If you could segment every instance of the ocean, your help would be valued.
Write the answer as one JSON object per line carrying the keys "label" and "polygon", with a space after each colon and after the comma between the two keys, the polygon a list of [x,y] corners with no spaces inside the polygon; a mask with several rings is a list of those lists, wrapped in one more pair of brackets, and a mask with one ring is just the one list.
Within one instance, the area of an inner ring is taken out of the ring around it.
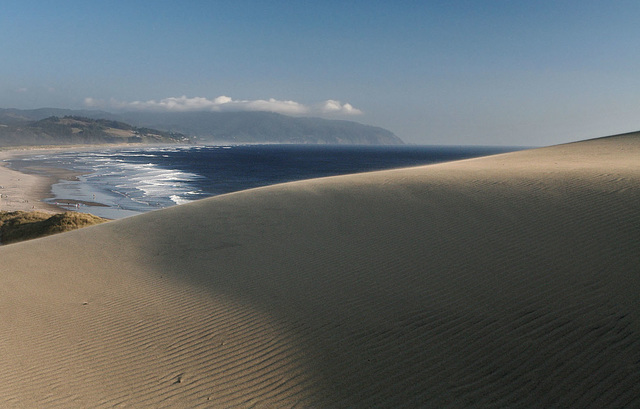
{"label": "ocean", "polygon": [[71,210],[86,212],[113,220],[221,194],[279,183],[305,179],[421,165],[450,161],[518,150],[510,147],[442,146],[338,146],[316,145],[229,145],[225,146],[170,146],[106,149],[98,149],[91,151],[50,153],[9,160],[9,166],[24,171],[41,168],[63,168],[79,173],[77,180],[63,180],[53,185],[51,197],[46,201]]}

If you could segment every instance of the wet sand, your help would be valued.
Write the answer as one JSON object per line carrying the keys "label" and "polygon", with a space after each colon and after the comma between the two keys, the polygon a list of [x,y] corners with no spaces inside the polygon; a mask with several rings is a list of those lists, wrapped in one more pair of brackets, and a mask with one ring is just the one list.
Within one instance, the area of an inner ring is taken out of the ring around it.
{"label": "wet sand", "polygon": [[32,210],[36,210],[56,213],[63,210],[42,201],[48,197],[51,190],[51,185],[62,178],[71,176],[63,174],[61,169],[56,169],[42,170],[37,174],[26,173],[11,169],[2,161],[18,155],[33,154],[22,151],[17,151],[1,150],[0,155],[0,210],[11,211],[21,210],[25,211]]}

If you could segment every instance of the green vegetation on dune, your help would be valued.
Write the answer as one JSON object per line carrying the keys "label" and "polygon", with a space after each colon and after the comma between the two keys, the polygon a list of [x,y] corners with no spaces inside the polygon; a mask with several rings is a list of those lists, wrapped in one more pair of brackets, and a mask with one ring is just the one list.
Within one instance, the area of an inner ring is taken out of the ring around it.
{"label": "green vegetation on dune", "polygon": [[106,219],[85,213],[69,212],[54,214],[36,211],[16,211],[10,212],[4,211],[0,211],[0,244],[7,244],[36,238],[77,229],[109,221]]}

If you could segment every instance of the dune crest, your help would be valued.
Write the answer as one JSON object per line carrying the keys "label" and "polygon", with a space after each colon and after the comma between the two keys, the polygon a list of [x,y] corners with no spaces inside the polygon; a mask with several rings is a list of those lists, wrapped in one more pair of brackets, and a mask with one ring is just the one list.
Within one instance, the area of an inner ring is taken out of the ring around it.
{"label": "dune crest", "polygon": [[625,407],[640,406],[640,284],[638,247],[640,226],[640,136],[627,135],[416,168],[296,182],[225,195],[54,236],[0,248],[1,367],[6,378],[0,385],[0,406],[7,407],[306,407]]}

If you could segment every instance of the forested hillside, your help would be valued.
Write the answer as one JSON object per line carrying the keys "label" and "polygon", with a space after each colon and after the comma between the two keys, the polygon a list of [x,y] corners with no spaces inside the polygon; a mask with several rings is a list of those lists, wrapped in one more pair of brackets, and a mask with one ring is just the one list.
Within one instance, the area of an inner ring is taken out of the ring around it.
{"label": "forested hillside", "polygon": [[120,143],[187,143],[191,141],[181,133],[161,131],[142,127],[135,127],[126,123],[107,119],[94,119],[77,116],[66,116],[62,117],[54,116],[39,120],[31,120],[14,116],[7,119],[0,114],[0,146],[22,146],[45,145],[79,144]]}

